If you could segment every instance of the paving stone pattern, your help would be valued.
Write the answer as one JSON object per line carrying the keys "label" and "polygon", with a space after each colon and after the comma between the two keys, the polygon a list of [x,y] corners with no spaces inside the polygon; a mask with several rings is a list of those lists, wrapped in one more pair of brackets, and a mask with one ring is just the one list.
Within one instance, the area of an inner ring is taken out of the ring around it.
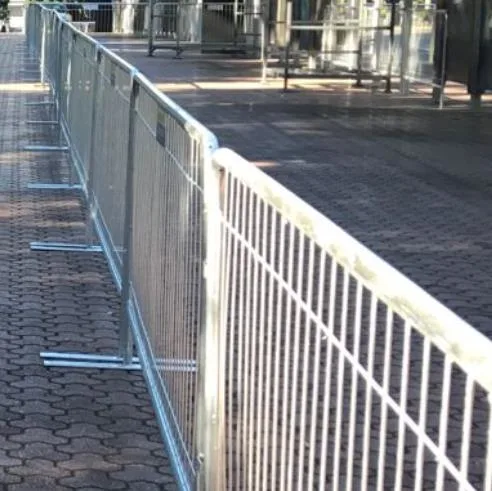
{"label": "paving stone pattern", "polygon": [[488,336],[492,336],[492,219],[488,211],[492,204],[492,170],[490,159],[492,121],[489,107],[480,112],[472,112],[458,102],[449,101],[445,110],[439,111],[429,103],[429,95],[404,97],[365,90],[354,90],[345,84],[329,84],[316,90],[299,88],[292,81],[293,90],[285,95],[276,87],[259,90],[257,65],[250,61],[210,55],[204,56],[185,51],[181,60],[175,60],[169,51],[157,51],[153,58],[146,57],[144,45],[114,43],[109,45],[120,55],[136,66],[169,95],[218,135],[221,143],[234,149],[250,160],[263,164],[265,171],[336,222]]}
{"label": "paving stone pattern", "polygon": [[23,145],[37,143],[57,144],[58,138],[56,128],[45,126],[26,126],[25,120],[50,119],[49,110],[42,106],[28,107],[24,103],[39,101],[46,97],[38,88],[23,81],[37,78],[36,65],[26,52],[23,37],[1,34],[0,43],[0,355],[0,491],[131,490],[151,491],[176,489],[169,462],[165,454],[142,374],[113,371],[44,368],[38,353],[42,350],[113,352],[117,345],[119,301],[104,258],[96,254],[30,252],[30,240],[82,240],[84,235],[84,210],[77,192],[27,190],[28,182],[65,182],[68,178],[68,164],[63,154],[23,152]]}

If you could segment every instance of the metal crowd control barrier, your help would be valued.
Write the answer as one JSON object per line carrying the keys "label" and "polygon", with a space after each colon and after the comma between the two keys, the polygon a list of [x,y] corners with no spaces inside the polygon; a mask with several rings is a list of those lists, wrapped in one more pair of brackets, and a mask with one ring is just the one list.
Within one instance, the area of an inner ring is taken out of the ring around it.
{"label": "metal crowd control barrier", "polygon": [[284,89],[288,89],[288,81],[292,78],[326,78],[339,77],[356,79],[356,85],[360,86],[363,80],[385,80],[388,92],[391,88],[391,74],[393,70],[393,56],[384,57],[380,52],[386,37],[389,41],[389,53],[391,54],[395,34],[396,14],[396,5],[386,8],[375,8],[371,7],[355,8],[335,5],[326,7],[322,19],[305,21],[294,19],[292,1],[286,5],[284,22],[268,22],[269,30],[275,33],[275,46],[269,46],[267,54],[263,58],[263,74],[267,74],[270,58],[277,56],[279,60],[277,66],[283,66]]}
{"label": "metal crowd control barrier", "polygon": [[[203,280],[207,249],[205,245],[203,215],[206,211],[204,169],[210,165],[211,152],[217,145],[215,137],[169,99],[157,91],[152,84],[132,67],[104,47],[63,20],[58,14],[39,5],[31,5],[27,16],[29,47],[39,54],[55,97],[61,126],[87,200],[88,239],[86,244],[32,243],[35,250],[104,251],[122,298],[119,352],[105,356],[92,354],[46,352],[41,354],[46,366],[93,368],[142,369],[146,380],[177,479],[182,489],[195,489],[203,451],[195,423],[202,401],[197,401],[197,359],[205,357],[198,351],[206,340],[205,318],[202,313],[206,290]],[[200,414],[201,421],[209,421],[209,417]],[[30,29],[42,30],[41,37]],[[101,246],[93,247],[96,236]],[[133,342],[138,356],[134,357]]]}
{"label": "metal crowd control barrier", "polygon": [[431,86],[433,90],[434,101],[442,108],[444,103],[446,56],[448,17],[447,11],[436,9],[432,8],[415,8],[402,11],[402,34],[400,46],[395,46],[397,51],[394,56],[401,55],[401,70],[402,92],[407,93],[412,86],[417,84]]}
{"label": "metal crowd control barrier", "polygon": [[251,164],[227,149],[218,150],[214,136],[165,96],[131,66],[47,9],[31,4],[27,18],[29,48],[39,54],[52,87],[62,127],[88,202],[88,214],[122,295],[119,353],[106,356],[77,353],[42,353],[46,366],[142,369],[180,488],[212,491],[227,489],[383,489],[492,490],[492,343],[327,219]]}
{"label": "metal crowd control barrier", "polygon": [[148,52],[150,56],[158,49],[169,49],[176,50],[177,57],[186,49],[197,48],[204,52],[224,52],[259,53],[264,39],[262,33],[262,9],[249,8],[239,1],[227,2],[206,2],[202,3],[182,2],[157,2],[151,0],[149,4],[151,29],[149,30],[148,45]]}
{"label": "metal crowd control barrier", "polygon": [[224,148],[214,154],[213,163],[221,181],[222,194],[212,228],[220,239],[214,285],[217,344],[220,348],[217,369],[222,404],[218,417],[223,436],[216,445],[218,455],[212,460],[220,464],[216,489],[380,490],[385,489],[492,490],[492,343],[329,220],[250,163]]}

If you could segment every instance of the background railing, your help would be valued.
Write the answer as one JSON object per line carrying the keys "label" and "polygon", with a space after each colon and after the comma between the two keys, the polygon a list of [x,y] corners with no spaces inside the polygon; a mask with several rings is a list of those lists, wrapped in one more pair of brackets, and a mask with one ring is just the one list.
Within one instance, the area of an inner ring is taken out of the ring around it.
{"label": "background railing", "polygon": [[265,45],[266,54],[262,57],[264,78],[273,71],[283,75],[285,89],[290,78],[354,78],[359,85],[364,81],[385,81],[387,90],[391,89],[392,81],[398,82],[398,87],[405,95],[411,87],[432,86],[437,100],[442,108],[444,94],[447,27],[447,13],[432,6],[417,6],[413,8],[402,8],[396,5],[380,7],[369,5],[358,7],[333,4],[325,8],[319,20],[297,20],[292,11],[292,3],[288,1],[284,21],[268,21]]}
{"label": "background railing", "polygon": [[27,17],[28,46],[39,56],[56,104],[58,118],[86,197],[89,222],[86,246],[101,243],[122,298],[119,354],[106,356],[75,353],[43,353],[46,365],[109,368],[142,369],[180,489],[417,489],[492,490],[492,343],[330,221],[251,164],[229,150],[219,149],[215,137],[123,60],[46,8],[31,4]]}

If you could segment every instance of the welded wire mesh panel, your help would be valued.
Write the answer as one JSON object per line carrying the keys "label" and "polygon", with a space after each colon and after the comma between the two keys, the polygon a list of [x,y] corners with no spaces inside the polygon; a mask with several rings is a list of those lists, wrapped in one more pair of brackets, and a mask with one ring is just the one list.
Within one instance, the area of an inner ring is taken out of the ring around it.
{"label": "welded wire mesh panel", "polygon": [[162,41],[174,41],[178,38],[179,22],[178,18],[179,8],[178,2],[154,3],[153,23],[154,39]]}
{"label": "welded wire mesh panel", "polygon": [[447,32],[447,12],[442,10],[428,9],[416,9],[406,13],[410,27],[408,55],[408,67],[405,76],[410,82],[433,83],[439,80],[444,74],[445,53]]}
{"label": "welded wire mesh panel", "polygon": [[214,160],[223,173],[221,268],[222,331],[225,336],[225,453],[223,457],[227,489],[345,489],[401,489],[490,490],[492,485],[492,417],[489,394],[492,389],[492,343],[287,190],[233,153],[221,149]]}
{"label": "welded wire mesh panel", "polygon": [[158,2],[153,5],[153,37],[156,42],[165,42],[196,43],[200,42],[202,34],[202,5],[197,3],[189,2]]}
{"label": "welded wire mesh panel", "polygon": [[71,61],[70,112],[67,117],[68,132],[72,149],[77,154],[76,163],[81,165],[81,170],[86,180],[89,170],[91,143],[92,114],[95,97],[95,86],[97,65],[96,58],[96,44],[91,40],[80,35],[75,35],[73,39]]}
{"label": "welded wire mesh panel", "polygon": [[106,2],[102,3],[96,2],[92,2],[89,4],[81,4],[76,11],[72,5],[69,11],[75,24],[81,27],[87,27],[90,32],[124,34],[137,37],[142,36],[147,32],[149,21],[149,5],[145,2]]}
{"label": "welded wire mesh panel", "polygon": [[203,6],[203,43],[233,43],[238,41],[238,37],[243,31],[243,24],[244,20],[243,13],[243,6],[233,2],[224,3],[220,2],[206,3]]}
{"label": "welded wire mesh panel", "polygon": [[[391,7],[387,6],[378,7],[366,6],[361,8],[333,5],[326,8],[324,14],[322,37],[322,56],[325,66],[343,67],[353,69],[359,67],[363,70],[386,74],[389,61],[389,57],[385,51],[389,49],[390,41]],[[395,33],[399,28],[399,22],[397,17],[395,25]]]}
{"label": "welded wire mesh panel", "polygon": [[44,60],[45,66],[45,74],[52,83],[56,78],[58,55],[58,39],[57,35],[58,29],[58,23],[54,13],[43,9],[42,13],[44,17],[45,28],[44,43],[44,48],[45,56]]}
{"label": "welded wire mesh panel", "polygon": [[202,193],[205,138],[193,128],[192,124],[177,117],[175,110],[159,101],[149,84],[140,86],[137,100],[135,130],[135,157],[133,231],[132,238],[131,277],[133,294],[139,309],[142,325],[136,327],[145,331],[151,358],[150,363],[158,373],[159,385],[159,405],[165,409],[173,437],[171,441],[182,461],[191,483],[194,479],[196,452],[194,439],[196,411],[196,366],[199,329],[203,321],[203,200]]}
{"label": "welded wire mesh panel", "polygon": [[39,48],[38,44],[39,36],[39,30],[37,29],[37,25],[39,21],[40,8],[32,4],[28,4],[26,10],[25,29],[26,35],[26,39],[29,50],[39,55]]}
{"label": "welded wire mesh panel", "polygon": [[107,52],[103,52],[99,67],[99,72],[96,103],[97,107],[94,135],[94,159],[93,190],[96,202],[96,207],[102,219],[106,234],[111,243],[110,251],[115,254],[115,258],[121,268],[125,210],[125,195],[130,109],[129,105],[131,86],[131,71],[111,58]]}

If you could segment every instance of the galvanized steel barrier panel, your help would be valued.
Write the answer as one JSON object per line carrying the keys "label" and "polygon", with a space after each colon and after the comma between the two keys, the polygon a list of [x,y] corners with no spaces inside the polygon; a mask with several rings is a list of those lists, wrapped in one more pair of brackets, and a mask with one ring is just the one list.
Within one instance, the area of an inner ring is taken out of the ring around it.
{"label": "galvanized steel barrier panel", "polygon": [[216,236],[221,237],[216,266],[216,345],[221,347],[216,376],[219,385],[220,403],[218,410],[219,429],[215,434],[219,469],[215,470],[217,489],[390,489],[492,490],[492,343],[318,212],[248,162],[227,149],[214,153],[214,164],[222,192],[214,227]]}
{"label": "galvanized steel barrier panel", "polygon": [[263,41],[261,27],[263,14],[261,9],[249,8],[240,2],[207,2],[203,3],[183,2],[155,2],[151,0],[150,5],[152,28],[149,33],[149,55],[158,49],[175,49],[178,55],[186,48],[198,48],[204,51],[235,51],[259,53],[260,47]]}
{"label": "galvanized steel barrier panel", "polygon": [[[47,366],[70,366],[104,368],[143,369],[161,428],[181,489],[193,489],[196,485],[202,451],[196,434],[199,405],[196,395],[198,389],[197,370],[199,339],[205,339],[203,267],[206,261],[204,237],[203,169],[210,165],[211,153],[217,146],[215,137],[179,107],[158,91],[137,71],[111,52],[61,19],[56,12],[34,5],[29,8],[29,26],[44,24],[41,46],[33,39],[33,49],[44,54],[41,59],[57,102],[59,120],[88,203],[88,246],[94,243],[93,228],[96,232],[122,296],[122,304],[119,352],[108,356],[79,353],[41,353]],[[139,358],[133,358],[133,341]]]}

